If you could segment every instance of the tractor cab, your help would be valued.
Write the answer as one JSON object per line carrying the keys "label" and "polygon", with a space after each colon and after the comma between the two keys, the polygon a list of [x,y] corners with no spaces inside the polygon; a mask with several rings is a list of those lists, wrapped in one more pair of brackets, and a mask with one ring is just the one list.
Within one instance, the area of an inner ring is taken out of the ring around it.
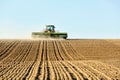
{"label": "tractor cab", "polygon": [[53,25],[46,25],[46,29],[45,32],[55,32],[55,26]]}

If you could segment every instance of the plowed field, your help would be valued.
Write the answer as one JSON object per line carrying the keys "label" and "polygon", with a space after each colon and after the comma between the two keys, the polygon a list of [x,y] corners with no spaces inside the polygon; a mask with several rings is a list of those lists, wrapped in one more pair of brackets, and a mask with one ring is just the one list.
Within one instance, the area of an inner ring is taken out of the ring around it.
{"label": "plowed field", "polygon": [[0,80],[49,80],[120,80],[120,40],[93,40],[44,40],[2,40],[1,38],[0,43]]}

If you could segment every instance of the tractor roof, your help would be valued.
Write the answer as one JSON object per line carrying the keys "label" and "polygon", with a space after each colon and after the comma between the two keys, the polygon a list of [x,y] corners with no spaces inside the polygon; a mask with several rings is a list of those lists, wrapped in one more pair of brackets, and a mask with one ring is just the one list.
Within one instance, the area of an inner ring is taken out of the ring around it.
{"label": "tractor roof", "polygon": [[46,27],[51,27],[55,28],[55,26],[53,25],[46,25]]}

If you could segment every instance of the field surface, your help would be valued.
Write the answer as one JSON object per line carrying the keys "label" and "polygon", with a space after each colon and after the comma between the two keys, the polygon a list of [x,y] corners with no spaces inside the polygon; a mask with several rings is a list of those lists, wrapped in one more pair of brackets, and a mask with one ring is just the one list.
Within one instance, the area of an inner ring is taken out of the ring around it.
{"label": "field surface", "polygon": [[0,42],[0,80],[120,80],[120,40],[102,40],[104,39],[99,40],[91,39],[87,40],[85,39],[77,40],[7,40],[1,39]]}

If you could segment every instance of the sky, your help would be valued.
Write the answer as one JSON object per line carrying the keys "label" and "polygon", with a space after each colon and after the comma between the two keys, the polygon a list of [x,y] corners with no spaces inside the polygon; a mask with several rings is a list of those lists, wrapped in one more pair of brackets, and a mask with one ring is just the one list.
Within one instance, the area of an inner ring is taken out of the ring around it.
{"label": "sky", "polygon": [[30,38],[31,36],[31,32],[36,32],[43,31],[45,27],[45,24],[54,24],[56,27],[56,31],[63,32],[67,32],[68,34],[68,38],[120,38],[120,0],[0,0],[0,39],[7,38]]}

